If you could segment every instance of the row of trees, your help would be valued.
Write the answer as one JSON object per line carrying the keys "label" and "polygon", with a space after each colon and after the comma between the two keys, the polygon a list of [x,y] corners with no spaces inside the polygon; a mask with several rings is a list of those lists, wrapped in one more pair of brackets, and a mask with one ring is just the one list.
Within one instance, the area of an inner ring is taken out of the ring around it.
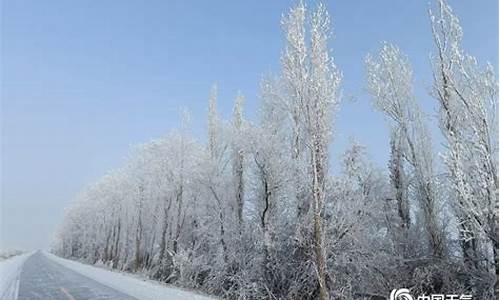
{"label": "row of trees", "polygon": [[446,151],[439,158],[433,148],[426,119],[413,92],[412,70],[409,61],[396,46],[386,43],[377,54],[366,58],[367,87],[375,108],[385,115],[391,126],[388,173],[371,164],[362,145],[354,141],[339,161],[332,164],[340,171],[332,175],[329,153],[335,113],[338,107],[341,76],[329,54],[330,18],[322,3],[310,14],[302,1],[291,9],[282,22],[286,42],[281,61],[281,74],[264,78],[261,84],[261,116],[258,125],[245,120],[243,112],[244,96],[237,95],[232,120],[221,120],[217,111],[217,87],[212,88],[209,100],[207,144],[203,145],[190,135],[188,114],[184,114],[180,129],[136,148],[123,167],[110,173],[83,191],[68,209],[54,241],[53,251],[61,256],[109,265],[122,270],[145,273],[152,278],[232,299],[385,299],[392,288],[407,287],[416,293],[448,292],[473,294],[478,299],[493,299],[498,291],[498,217],[497,80],[490,65],[483,69],[460,46],[462,31],[457,18],[444,0],[438,0],[435,10],[429,12],[436,52],[432,59],[434,80],[431,93],[439,106],[439,126],[446,142]]}

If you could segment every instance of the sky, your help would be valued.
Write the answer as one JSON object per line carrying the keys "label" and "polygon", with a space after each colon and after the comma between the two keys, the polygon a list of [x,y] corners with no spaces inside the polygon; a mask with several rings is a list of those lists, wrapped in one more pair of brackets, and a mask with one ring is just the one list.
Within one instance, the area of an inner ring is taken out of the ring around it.
{"label": "sky", "polygon": [[[219,108],[223,117],[229,118],[236,93],[240,91],[246,96],[245,113],[249,120],[257,121],[259,103],[258,92],[259,80],[266,74],[279,72],[279,58],[284,44],[280,26],[281,17],[294,1],[275,0],[243,1],[129,0],[123,1],[3,0],[1,14],[1,173],[0,248],[38,249],[48,247],[55,229],[62,220],[64,209],[82,188],[122,164],[131,146],[164,135],[178,126],[180,108],[188,108],[192,114],[192,131],[200,140],[204,141],[207,105],[210,87],[216,82],[219,87]],[[380,114],[375,112],[365,91],[364,59],[368,53],[376,53],[383,40],[397,44],[408,57],[414,68],[415,93],[419,102],[428,114],[429,126],[435,127],[435,102],[429,95],[431,79],[429,56],[433,49],[427,10],[433,2],[418,0],[384,0],[370,1],[337,0],[326,2],[332,17],[334,38],[330,45],[334,59],[343,76],[341,87],[343,99],[335,124],[331,164],[332,170],[339,166],[338,159],[353,138],[360,141],[375,164],[385,169],[388,153],[388,125]],[[498,0],[449,0],[464,28],[464,48],[482,63],[489,61],[498,70]],[[433,130],[438,145],[439,131]]]}

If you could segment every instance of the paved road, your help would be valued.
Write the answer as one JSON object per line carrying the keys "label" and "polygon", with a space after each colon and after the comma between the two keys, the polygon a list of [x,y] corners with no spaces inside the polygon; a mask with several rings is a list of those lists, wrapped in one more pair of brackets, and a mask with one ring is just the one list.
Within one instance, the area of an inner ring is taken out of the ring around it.
{"label": "paved road", "polygon": [[77,273],[49,259],[42,252],[38,252],[29,257],[25,263],[21,272],[18,300],[137,300],[137,299],[103,285],[91,279]]}

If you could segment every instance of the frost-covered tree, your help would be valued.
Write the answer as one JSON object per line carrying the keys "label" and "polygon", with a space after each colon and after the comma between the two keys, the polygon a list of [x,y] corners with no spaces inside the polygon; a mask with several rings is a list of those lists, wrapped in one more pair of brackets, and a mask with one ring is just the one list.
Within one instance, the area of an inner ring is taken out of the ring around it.
{"label": "frost-covered tree", "polygon": [[392,284],[386,277],[380,274],[380,270],[384,268],[386,263],[390,265],[392,257],[386,255],[390,250],[385,221],[384,204],[387,189],[384,174],[370,162],[364,146],[354,140],[341,157],[339,164],[340,174],[331,177],[327,194],[328,198],[325,210],[326,220],[326,238],[327,259],[334,287],[342,287],[332,291],[332,298],[347,299],[357,299],[365,297],[374,297],[387,289],[386,285]]}
{"label": "frost-covered tree", "polygon": [[[481,68],[474,57],[467,54],[461,49],[462,29],[456,16],[446,1],[439,0],[436,11],[429,10],[436,53],[433,57],[433,67],[434,81],[432,94],[439,104],[439,116],[440,128],[447,142],[447,151],[445,156],[453,202],[457,217],[463,255],[467,265],[474,268],[481,268],[485,265],[481,262],[483,257],[493,263],[492,270],[498,270],[498,143],[497,135],[498,123],[498,81],[490,65]],[[480,249],[484,238],[490,243],[488,252]],[[498,271],[492,271],[496,272],[498,281]]]}
{"label": "frost-covered tree", "polygon": [[244,96],[240,93],[238,93],[233,112],[232,128],[233,132],[232,153],[232,168],[235,191],[236,206],[237,218],[239,223],[240,231],[243,224],[244,193],[244,148],[241,146],[243,137],[243,114]]}
{"label": "frost-covered tree", "polygon": [[[431,138],[423,119],[423,114],[417,103],[413,92],[412,71],[408,61],[396,46],[385,43],[376,59],[370,56],[366,60],[368,79],[368,91],[373,95],[375,107],[386,115],[389,120],[393,122],[391,141],[391,153],[390,172],[404,235],[410,226],[410,205],[408,197],[412,195],[423,216],[431,254],[436,257],[444,257],[444,237],[439,214],[441,206],[439,195],[438,182],[435,174]],[[411,183],[406,177],[403,159],[409,164],[411,175]]]}
{"label": "frost-covered tree", "polygon": [[[328,43],[330,36],[330,18],[324,5],[320,3],[310,18],[306,18],[306,6],[301,2],[291,10],[288,17],[283,21],[287,43],[282,60],[283,68],[283,78],[287,87],[288,94],[292,99],[290,105],[294,129],[293,133],[292,154],[300,151],[300,129],[302,129],[302,142],[307,150],[307,155],[309,162],[307,169],[310,173],[308,189],[312,197],[312,202],[305,207],[312,207],[313,239],[314,257],[319,287],[319,299],[329,299],[329,289],[327,285],[327,270],[324,245],[324,210],[329,166],[328,161],[328,152],[333,121],[332,115],[339,102],[339,98],[337,90],[340,80],[340,75],[335,66],[329,52]],[[303,206],[304,199],[299,199],[299,213]],[[310,42],[306,44],[306,33],[308,29]],[[298,161],[297,153],[293,157]]]}

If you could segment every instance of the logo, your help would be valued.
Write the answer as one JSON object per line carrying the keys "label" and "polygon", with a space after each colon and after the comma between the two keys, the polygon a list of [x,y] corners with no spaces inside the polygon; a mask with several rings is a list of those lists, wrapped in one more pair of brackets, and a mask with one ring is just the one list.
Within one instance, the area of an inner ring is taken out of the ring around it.
{"label": "logo", "polygon": [[409,290],[407,289],[393,289],[390,295],[390,300],[414,300],[413,296],[411,295]]}
{"label": "logo", "polygon": [[457,294],[439,294],[421,295],[413,297],[410,293],[409,289],[401,288],[403,289],[393,289],[390,294],[390,300],[473,300],[472,295],[466,294],[459,295]]}

